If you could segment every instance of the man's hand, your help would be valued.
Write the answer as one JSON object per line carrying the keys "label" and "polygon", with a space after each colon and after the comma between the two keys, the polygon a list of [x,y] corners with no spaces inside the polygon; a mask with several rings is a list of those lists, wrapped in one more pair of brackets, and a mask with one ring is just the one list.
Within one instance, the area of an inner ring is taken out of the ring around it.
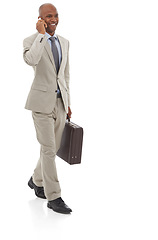
{"label": "man's hand", "polygon": [[47,25],[45,21],[41,19],[40,18],[36,24],[36,28],[39,33],[44,34],[45,34],[46,30],[45,28],[47,28]]}
{"label": "man's hand", "polygon": [[[72,115],[71,109],[72,108],[68,107],[68,114],[67,114],[70,119],[71,117],[71,113]],[[67,119],[68,119],[68,118],[67,117]]]}

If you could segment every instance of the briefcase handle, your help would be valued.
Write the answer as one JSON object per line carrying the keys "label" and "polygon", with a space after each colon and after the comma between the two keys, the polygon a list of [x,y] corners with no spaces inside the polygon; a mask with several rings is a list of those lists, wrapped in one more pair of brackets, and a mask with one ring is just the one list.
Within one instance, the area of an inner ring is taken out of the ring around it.
{"label": "briefcase handle", "polygon": [[70,119],[67,113],[67,119],[69,123],[70,121]]}

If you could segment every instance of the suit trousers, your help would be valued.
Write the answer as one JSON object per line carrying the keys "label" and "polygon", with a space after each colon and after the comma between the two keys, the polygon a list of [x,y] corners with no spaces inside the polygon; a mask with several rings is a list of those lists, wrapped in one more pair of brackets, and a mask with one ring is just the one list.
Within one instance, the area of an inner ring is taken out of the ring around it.
{"label": "suit trousers", "polygon": [[33,181],[37,186],[42,187],[43,185],[46,198],[50,201],[55,199],[61,196],[61,190],[57,174],[56,166],[55,161],[56,153],[60,147],[61,139],[65,124],[66,118],[66,112],[63,103],[62,98],[57,98],[54,110],[49,114],[38,112],[32,112],[32,116],[34,121],[36,132],[37,139],[41,146],[40,153],[40,157],[39,159],[33,175]]}

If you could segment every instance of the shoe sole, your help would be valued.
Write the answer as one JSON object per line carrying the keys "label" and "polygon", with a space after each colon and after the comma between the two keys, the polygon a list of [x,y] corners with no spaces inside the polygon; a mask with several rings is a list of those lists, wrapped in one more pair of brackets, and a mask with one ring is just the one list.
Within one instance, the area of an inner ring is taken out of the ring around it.
{"label": "shoe sole", "polygon": [[71,212],[63,212],[59,210],[59,211],[53,209],[49,204],[48,202],[47,207],[54,211],[58,213],[65,214],[71,214]]}

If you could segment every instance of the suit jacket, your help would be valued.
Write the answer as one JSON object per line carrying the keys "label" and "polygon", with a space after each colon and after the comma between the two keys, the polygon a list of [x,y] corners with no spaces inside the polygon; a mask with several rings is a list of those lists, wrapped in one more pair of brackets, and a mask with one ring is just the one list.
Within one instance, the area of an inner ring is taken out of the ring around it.
{"label": "suit jacket", "polygon": [[57,34],[61,47],[62,55],[62,59],[60,67],[57,75],[57,73],[53,56],[50,46],[47,40],[47,36],[39,33],[36,33],[25,39],[24,39],[23,43],[24,49],[23,53],[24,61],[29,65],[33,67],[35,73],[33,82],[26,102],[25,108],[36,112],[49,113],[53,111],[56,102],[57,88],[57,83],[58,83],[61,93],[66,113],[68,111],[68,107],[70,104],[69,81],[69,42],[64,38],[58,35]]}

